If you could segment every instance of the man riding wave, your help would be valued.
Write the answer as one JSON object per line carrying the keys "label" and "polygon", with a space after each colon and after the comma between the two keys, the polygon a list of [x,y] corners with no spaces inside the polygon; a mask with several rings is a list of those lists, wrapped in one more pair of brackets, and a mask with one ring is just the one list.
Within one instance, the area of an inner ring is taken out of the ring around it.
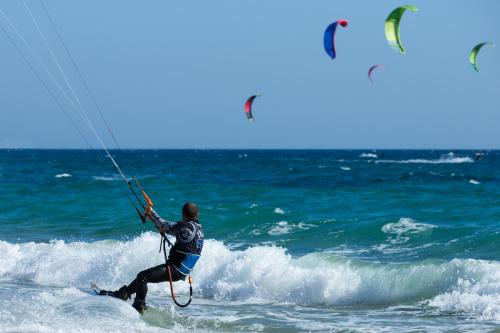
{"label": "man riding wave", "polygon": [[182,210],[182,220],[178,222],[167,221],[160,217],[150,204],[147,208],[144,215],[151,220],[162,235],[171,235],[176,237],[176,241],[170,249],[167,261],[166,263],[141,271],[133,281],[128,286],[126,285],[115,291],[100,290],[98,295],[107,295],[126,300],[130,298],[132,294],[136,294],[135,299],[132,306],[141,314],[147,308],[145,300],[147,292],[147,283],[156,283],[169,281],[171,275],[171,282],[183,280],[189,275],[201,254],[203,246],[203,231],[198,219],[199,215],[198,208],[196,204],[190,202],[183,205]]}

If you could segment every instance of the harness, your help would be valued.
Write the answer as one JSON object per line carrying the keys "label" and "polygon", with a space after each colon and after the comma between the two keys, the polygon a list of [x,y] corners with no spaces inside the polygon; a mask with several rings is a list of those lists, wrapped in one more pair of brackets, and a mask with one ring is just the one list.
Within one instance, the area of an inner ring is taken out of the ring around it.
{"label": "harness", "polygon": [[[168,263],[168,257],[166,251],[166,244],[173,248],[173,245],[168,239],[164,233],[161,233],[161,244],[160,251],[163,250],[164,257],[167,271],[171,294],[172,299],[177,306],[182,307],[187,307],[191,302],[193,293],[191,272],[200,257],[199,254],[183,252],[184,251],[175,250],[179,253],[184,254],[184,258],[178,268],[176,265]],[[188,277],[189,287],[189,298],[187,302],[183,304],[179,303],[176,299],[175,294],[173,287],[172,274],[171,269],[172,265],[177,271],[179,273],[185,277]]]}

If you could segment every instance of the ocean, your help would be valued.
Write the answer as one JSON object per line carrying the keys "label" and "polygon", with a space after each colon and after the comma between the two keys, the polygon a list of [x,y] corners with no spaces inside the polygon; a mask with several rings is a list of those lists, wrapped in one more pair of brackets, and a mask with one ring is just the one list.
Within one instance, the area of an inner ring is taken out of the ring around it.
{"label": "ocean", "polygon": [[[186,309],[174,307],[167,283],[149,284],[148,309],[142,317],[126,302],[109,297],[94,296],[88,285],[94,280],[103,288],[115,289],[130,282],[139,271],[164,262],[159,250],[160,238],[150,222],[142,224],[126,196],[128,189],[103,151],[79,150],[2,150],[0,154],[0,332],[403,332],[492,332],[500,329],[500,151],[485,151],[482,159],[476,160],[475,151],[387,150],[119,150],[111,152],[128,177],[137,176],[164,218],[179,219],[182,204],[189,200],[198,203],[206,239],[202,256],[193,274],[194,300]],[[173,284],[181,302],[187,298],[188,286],[184,281]]]}

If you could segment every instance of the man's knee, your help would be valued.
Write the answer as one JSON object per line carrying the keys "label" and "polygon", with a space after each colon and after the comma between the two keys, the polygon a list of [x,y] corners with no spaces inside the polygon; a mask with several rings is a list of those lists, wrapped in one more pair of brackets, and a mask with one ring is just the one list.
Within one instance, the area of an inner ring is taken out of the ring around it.
{"label": "man's knee", "polygon": [[148,281],[147,275],[147,270],[143,271],[142,271],[137,274],[137,281],[141,283],[147,283]]}

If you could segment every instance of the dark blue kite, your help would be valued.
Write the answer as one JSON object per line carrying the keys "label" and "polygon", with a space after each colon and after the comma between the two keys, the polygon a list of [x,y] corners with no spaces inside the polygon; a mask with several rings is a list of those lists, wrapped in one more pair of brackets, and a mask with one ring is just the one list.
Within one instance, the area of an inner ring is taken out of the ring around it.
{"label": "dark blue kite", "polygon": [[347,20],[341,19],[329,25],[325,31],[324,36],[324,47],[327,54],[333,59],[335,59],[336,55],[335,46],[335,34],[337,26],[340,25],[345,28],[348,24]]}

